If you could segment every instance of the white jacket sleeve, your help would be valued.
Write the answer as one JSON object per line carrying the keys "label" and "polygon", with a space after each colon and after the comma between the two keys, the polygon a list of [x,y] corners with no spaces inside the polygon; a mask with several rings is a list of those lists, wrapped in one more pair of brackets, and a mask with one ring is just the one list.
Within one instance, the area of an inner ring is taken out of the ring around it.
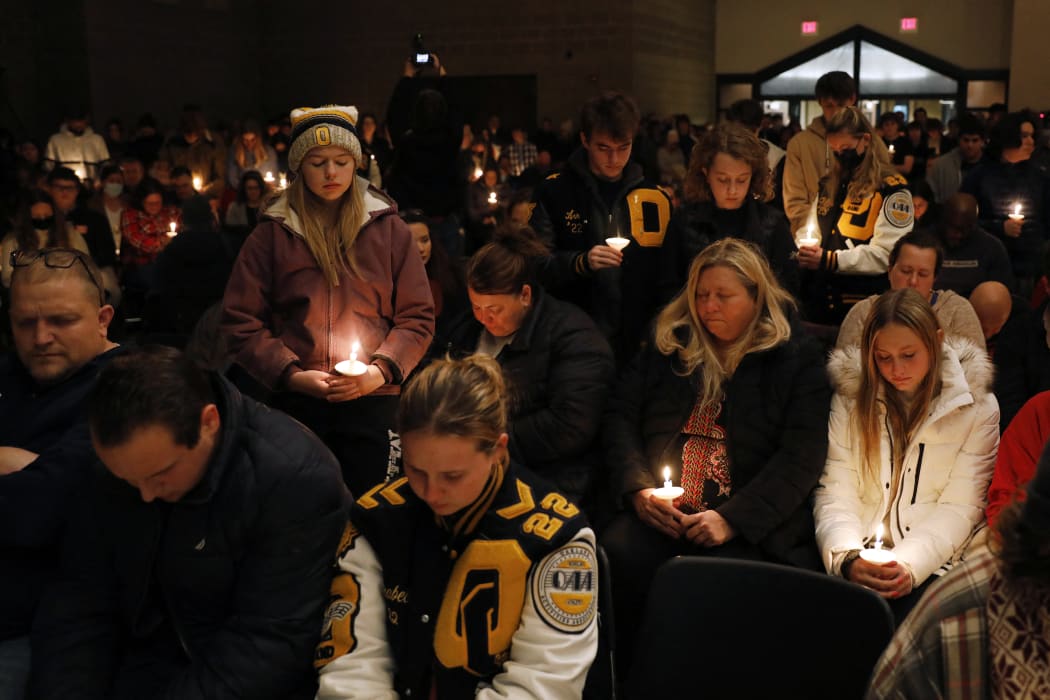
{"label": "white jacket sleeve", "polygon": [[920,584],[940,567],[952,560],[984,517],[987,490],[993,473],[999,440],[999,413],[997,399],[990,393],[980,397],[972,408],[977,415],[953,463],[938,465],[951,471],[934,509],[922,520],[909,522],[910,531],[894,548],[894,554],[912,567],[916,585]]}
{"label": "white jacket sleeve", "polygon": [[835,271],[839,274],[854,275],[873,275],[886,273],[890,254],[897,240],[912,230],[914,223],[912,197],[906,190],[898,189],[884,198],[879,197],[879,210],[870,241],[865,245],[858,245],[852,248],[836,251]]}
{"label": "white jacket sleeve", "polygon": [[[475,697],[479,700],[571,700],[580,698],[588,671],[597,653],[598,632],[595,612],[599,585],[594,547],[595,538],[592,530],[584,527],[575,539],[552,553],[532,568],[520,624],[512,639],[509,659],[505,663],[502,672],[493,678],[491,687],[481,686]],[[588,566],[593,579],[589,588],[591,597],[589,611],[585,600],[578,613],[560,622],[545,610],[559,594],[556,578],[552,583],[550,575],[567,556],[579,562],[578,570],[585,571]]]}
{"label": "white jacket sleeve", "polygon": [[349,549],[339,559],[339,571],[333,580],[331,602],[326,612],[321,644],[318,651],[319,681],[317,700],[397,700],[398,695],[394,688],[394,662],[386,638],[386,606],[382,596],[382,569],[373,549],[361,534],[350,534]]}
{"label": "white jacket sleeve", "polygon": [[829,422],[829,441],[826,465],[814,494],[814,515],[817,544],[828,574],[839,575],[842,561],[848,552],[864,547],[866,516],[862,515],[866,510],[861,500],[862,482],[859,441],[851,435],[851,413],[855,405],[837,392],[833,398]]}

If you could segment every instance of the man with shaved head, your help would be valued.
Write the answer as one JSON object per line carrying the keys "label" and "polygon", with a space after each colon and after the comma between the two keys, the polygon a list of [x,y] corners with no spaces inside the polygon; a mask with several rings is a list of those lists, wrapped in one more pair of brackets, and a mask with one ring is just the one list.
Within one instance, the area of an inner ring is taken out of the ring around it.
{"label": "man with shaved head", "polygon": [[29,647],[27,638],[42,586],[52,575],[61,527],[73,495],[85,480],[92,460],[91,443],[83,405],[102,365],[120,350],[106,337],[115,310],[105,302],[99,269],[87,254],[72,249],[47,249],[39,251],[17,251],[13,257],[10,318],[15,352],[0,359],[0,697],[21,698],[28,671]]}
{"label": "man with shaved head", "polygon": [[1012,290],[1015,284],[1009,257],[1004,244],[995,237],[981,229],[978,223],[978,202],[972,194],[956,193],[947,199],[943,207],[937,231],[945,251],[942,267],[935,284],[938,288],[949,289],[963,296],[969,296],[978,285],[987,281],[997,281]]}

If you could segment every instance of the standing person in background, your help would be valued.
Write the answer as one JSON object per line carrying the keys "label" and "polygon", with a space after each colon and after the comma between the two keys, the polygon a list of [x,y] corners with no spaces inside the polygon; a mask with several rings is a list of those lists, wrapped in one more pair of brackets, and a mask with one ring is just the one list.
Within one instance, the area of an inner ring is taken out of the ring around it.
{"label": "standing person in background", "polygon": [[807,223],[819,194],[821,180],[830,173],[834,159],[831,151],[825,139],[827,122],[835,115],[856,102],[856,87],[853,78],[845,72],[835,71],[820,76],[815,87],[816,99],[822,110],[822,115],[814,118],[806,130],[796,135],[788,142],[783,181],[783,199],[785,212],[790,222],[792,232],[801,230]]}
{"label": "standing person in background", "polygon": [[[649,323],[660,304],[657,282],[660,251],[671,212],[670,199],[653,184],[645,180],[640,166],[629,161],[640,118],[636,104],[629,96],[618,92],[607,92],[586,102],[581,113],[580,147],[574,152],[565,168],[543,182],[535,194],[536,205],[529,223],[551,252],[540,279],[555,296],[576,304],[591,316],[612,346],[619,364],[623,364],[639,350]],[[608,245],[607,238],[625,238],[630,243],[622,251]]]}
{"label": "standing person in background", "polygon": [[820,324],[839,325],[852,305],[872,294],[885,290],[889,255],[897,240],[913,228],[913,205],[904,178],[897,174],[890,162],[886,148],[858,107],[848,107],[831,118],[826,125],[826,140],[837,161],[828,176],[822,180],[817,212],[820,240],[817,245],[804,245],[799,248],[798,261],[801,267],[812,272],[803,277],[803,301],[808,321]]}
{"label": "standing person in background", "polygon": [[[288,163],[295,176],[242,247],[223,300],[223,331],[236,362],[274,395],[272,403],[310,427],[332,450],[342,465],[344,480],[356,496],[397,472],[391,439],[401,382],[411,373],[430,345],[434,329],[433,303],[424,267],[408,228],[397,216],[394,202],[354,173],[363,154],[356,133],[357,111],[355,107],[329,106],[292,111],[293,131]],[[351,357],[365,364],[364,373],[350,377],[334,373],[336,364]]]}

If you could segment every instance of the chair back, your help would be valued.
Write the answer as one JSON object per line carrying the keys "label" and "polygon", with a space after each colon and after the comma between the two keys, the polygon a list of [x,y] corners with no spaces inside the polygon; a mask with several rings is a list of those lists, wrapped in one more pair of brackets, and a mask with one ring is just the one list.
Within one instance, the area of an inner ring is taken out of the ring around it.
{"label": "chair back", "polygon": [[648,598],[626,696],[630,698],[832,698],[840,700],[863,698],[873,667],[893,635],[894,623],[888,604],[874,592],[840,578],[806,570],[761,562],[685,555],[669,560],[657,571]]}

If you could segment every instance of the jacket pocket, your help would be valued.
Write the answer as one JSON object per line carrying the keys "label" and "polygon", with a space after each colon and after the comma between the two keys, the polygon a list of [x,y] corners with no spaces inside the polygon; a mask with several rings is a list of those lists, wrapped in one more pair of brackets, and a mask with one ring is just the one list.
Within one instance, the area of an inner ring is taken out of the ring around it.
{"label": "jacket pocket", "polygon": [[913,494],[911,500],[911,505],[915,505],[917,499],[917,495],[922,466],[924,457],[925,447],[925,443],[919,443],[919,452],[917,464],[915,470],[915,475],[913,487]]}

